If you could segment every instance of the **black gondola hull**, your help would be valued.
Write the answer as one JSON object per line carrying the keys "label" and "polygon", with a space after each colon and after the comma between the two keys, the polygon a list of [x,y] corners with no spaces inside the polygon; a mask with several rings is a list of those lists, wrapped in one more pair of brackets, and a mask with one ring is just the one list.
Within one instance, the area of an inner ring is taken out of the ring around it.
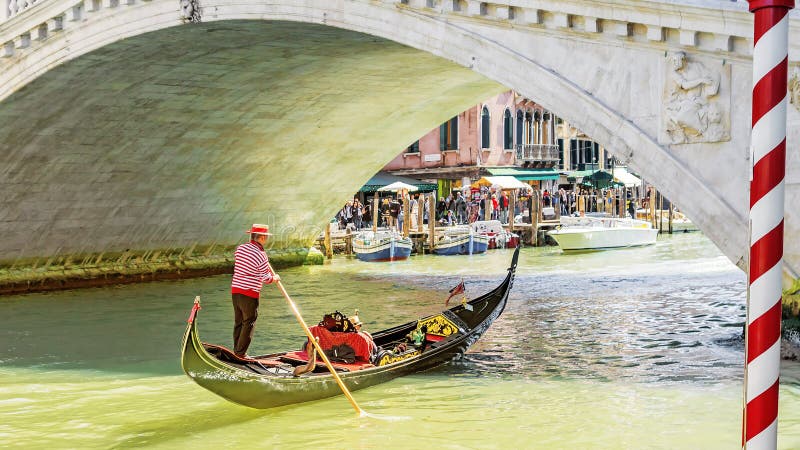
{"label": "black gondola hull", "polygon": [[[271,374],[256,370],[251,366],[258,363],[233,363],[219,359],[209,352],[210,346],[201,342],[197,330],[197,317],[193,313],[184,335],[181,361],[184,372],[198,384],[220,396],[238,404],[260,409],[317,400],[341,394],[341,390],[330,373],[295,377],[288,374]],[[350,390],[354,391],[383,383],[392,379],[438,366],[462,355],[489,327],[504,309],[512,285],[519,251],[517,247],[504,282],[492,291],[469,302],[472,311],[460,305],[442,313],[459,323],[460,333],[434,344],[417,356],[390,364],[349,372],[338,372],[339,376]],[[416,327],[415,321],[374,334],[375,343],[380,344],[405,335]]]}

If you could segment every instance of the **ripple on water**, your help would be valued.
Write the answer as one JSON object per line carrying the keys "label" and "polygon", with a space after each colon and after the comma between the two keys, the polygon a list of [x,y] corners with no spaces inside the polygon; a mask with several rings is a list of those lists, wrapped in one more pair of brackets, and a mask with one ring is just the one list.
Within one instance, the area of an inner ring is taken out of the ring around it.
{"label": "ripple on water", "polygon": [[[229,276],[6,298],[0,301],[0,377],[0,434],[31,448],[56,443],[75,448],[110,445],[214,448],[238,446],[303,447],[341,442],[357,448],[429,447],[458,448],[529,448],[532,441],[543,448],[641,448],[643,443],[663,443],[662,448],[731,448],[737,445],[740,415],[745,284],[745,276],[699,235],[660,239],[657,247],[565,256],[555,248],[523,249],[517,278],[505,312],[460,361],[354,393],[368,412],[403,418],[403,433],[397,433],[397,422],[354,418],[342,397],[264,412],[235,406],[196,386],[182,374],[176,355],[193,297],[201,294],[200,330],[205,341],[229,345],[231,323]],[[464,278],[470,297],[492,289],[503,275],[511,252],[498,251],[466,258],[416,257],[402,264],[369,264],[338,258],[330,265],[287,269],[280,274],[309,323],[334,308],[346,312],[358,308],[368,330],[378,330],[441,310],[447,290]],[[266,289],[252,349],[264,353],[298,347],[303,338],[278,292]],[[800,448],[800,434],[791,418],[800,416],[800,374],[794,375],[782,369],[782,406],[782,448]]]}

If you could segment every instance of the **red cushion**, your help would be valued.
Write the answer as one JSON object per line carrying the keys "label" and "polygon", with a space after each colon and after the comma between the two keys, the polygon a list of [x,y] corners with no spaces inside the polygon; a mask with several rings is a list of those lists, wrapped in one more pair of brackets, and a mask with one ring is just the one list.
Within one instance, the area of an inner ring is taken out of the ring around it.
{"label": "red cushion", "polygon": [[436,342],[443,340],[446,337],[442,336],[435,335],[428,333],[425,338],[427,341]]}
{"label": "red cushion", "polygon": [[[337,369],[343,369],[349,371],[354,371],[374,367],[371,363],[357,361],[352,364],[348,364],[339,362],[331,362],[332,366]],[[295,352],[288,352],[280,357],[283,359],[306,363],[308,362],[308,354],[304,351],[299,351]],[[317,362],[318,365],[324,365],[324,362],[318,357]]]}

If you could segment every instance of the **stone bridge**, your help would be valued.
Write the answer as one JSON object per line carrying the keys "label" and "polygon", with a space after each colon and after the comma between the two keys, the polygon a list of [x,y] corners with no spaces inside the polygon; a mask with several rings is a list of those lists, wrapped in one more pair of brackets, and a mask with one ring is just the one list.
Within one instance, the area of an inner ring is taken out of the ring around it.
{"label": "stone bridge", "polygon": [[[414,140],[454,114],[511,87],[576,125],[652,182],[687,213],[730,259],[745,269],[747,260],[752,18],[744,2],[689,0],[599,2],[595,0],[269,0],[3,0],[0,28],[0,258],[2,282],[119,272],[220,263],[251,222],[267,222],[276,231],[275,251],[307,248],[329,218],[363,182]],[[786,273],[796,278],[800,272],[800,180],[800,15],[790,15],[790,94],[786,194]]]}

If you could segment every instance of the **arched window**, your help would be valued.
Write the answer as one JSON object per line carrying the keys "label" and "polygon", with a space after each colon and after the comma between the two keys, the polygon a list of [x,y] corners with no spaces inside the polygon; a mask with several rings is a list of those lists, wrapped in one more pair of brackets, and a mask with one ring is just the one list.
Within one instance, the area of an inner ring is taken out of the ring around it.
{"label": "arched window", "polygon": [[548,145],[552,143],[551,136],[552,138],[552,132],[551,128],[552,124],[552,115],[548,112],[544,112],[543,115],[541,133],[541,144],[548,144]]}
{"label": "arched window", "polygon": [[504,113],[504,130],[503,149],[513,149],[513,122],[512,115],[509,109],[507,108]]}
{"label": "arched window", "polygon": [[482,109],[481,118],[481,136],[482,134],[481,143],[481,148],[487,149],[490,148],[490,116],[488,108],[485,105]]}
{"label": "arched window", "polygon": [[534,111],[534,120],[532,124],[532,144],[542,144],[541,137],[541,111]]}
{"label": "arched window", "polygon": [[458,149],[458,118],[457,116],[444,123],[440,127],[440,150],[442,151]]}
{"label": "arched window", "polygon": [[524,121],[523,116],[523,112],[520,110],[518,110],[516,116],[516,143],[518,146],[523,144],[523,125]]}
{"label": "arched window", "polygon": [[530,144],[532,143],[533,117],[530,111],[527,111],[525,115],[525,123],[524,127],[525,133],[524,140],[523,144]]}

